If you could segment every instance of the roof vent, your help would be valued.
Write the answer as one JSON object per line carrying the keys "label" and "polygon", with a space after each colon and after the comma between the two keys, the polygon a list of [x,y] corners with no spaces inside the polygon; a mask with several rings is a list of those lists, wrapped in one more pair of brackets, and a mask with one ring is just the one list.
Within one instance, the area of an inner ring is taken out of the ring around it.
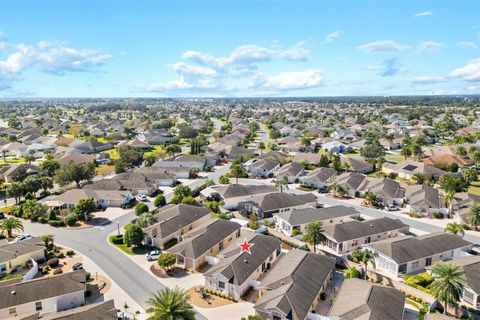
{"label": "roof vent", "polygon": [[242,260],[245,262],[243,263],[248,263],[247,260],[247,259]]}
{"label": "roof vent", "polygon": [[11,290],[11,295],[16,295],[16,291],[14,289],[12,292]]}
{"label": "roof vent", "polygon": [[373,228],[374,227],[373,224],[369,224],[371,225],[369,226]]}

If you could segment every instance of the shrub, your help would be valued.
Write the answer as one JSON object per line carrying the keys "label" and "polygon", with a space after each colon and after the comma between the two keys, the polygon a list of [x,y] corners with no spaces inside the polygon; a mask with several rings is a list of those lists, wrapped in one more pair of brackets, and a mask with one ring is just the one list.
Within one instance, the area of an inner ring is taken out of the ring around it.
{"label": "shrub", "polygon": [[50,268],[48,266],[44,266],[43,268],[42,266],[41,273],[43,274],[47,274],[49,272]]}
{"label": "shrub", "polygon": [[86,279],[86,281],[90,280],[91,276],[91,273],[87,272],[85,275]]}
{"label": "shrub", "polygon": [[57,258],[52,258],[47,261],[47,265],[52,268],[56,268],[59,264],[59,259]]}
{"label": "shrub", "polygon": [[48,224],[54,227],[61,227],[65,225],[63,221],[61,220],[51,220],[47,223],[50,223]]}
{"label": "shrub", "polygon": [[223,175],[219,177],[219,183],[222,184],[229,184],[230,182],[228,177],[224,175]]}
{"label": "shrub", "polygon": [[66,252],[67,256],[72,256],[76,253],[72,250],[69,250]]}
{"label": "shrub", "polygon": [[298,229],[293,229],[292,233],[290,234],[293,236],[302,235],[302,232]]}
{"label": "shrub", "polygon": [[44,216],[38,218],[38,222],[44,224],[48,222],[48,218]]}
{"label": "shrub", "polygon": [[154,202],[155,207],[162,207],[166,205],[166,201],[165,197],[161,194],[160,194],[155,197]]}
{"label": "shrub", "polygon": [[62,274],[63,273],[62,269],[55,269],[53,272],[54,275]]}
{"label": "shrub", "polygon": [[439,219],[443,219],[444,217],[443,213],[439,212],[433,212],[432,215],[434,218]]}
{"label": "shrub", "polygon": [[149,211],[148,207],[145,203],[141,202],[135,206],[135,214],[138,216]]}
{"label": "shrub", "polygon": [[75,225],[77,221],[77,217],[74,215],[70,215],[72,216],[68,216],[65,220],[65,222],[68,226],[72,226]]}
{"label": "shrub", "polygon": [[123,235],[116,235],[112,237],[111,236],[111,240],[113,244],[117,244],[117,245],[125,243],[123,241]]}
{"label": "shrub", "polygon": [[63,252],[58,252],[60,253],[55,253],[55,257],[59,259],[61,259],[65,257],[65,256]]}

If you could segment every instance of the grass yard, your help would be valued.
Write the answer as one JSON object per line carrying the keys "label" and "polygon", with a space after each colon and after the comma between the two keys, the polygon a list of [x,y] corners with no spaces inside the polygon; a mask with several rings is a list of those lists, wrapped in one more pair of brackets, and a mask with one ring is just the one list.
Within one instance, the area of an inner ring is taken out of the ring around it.
{"label": "grass yard", "polygon": [[20,274],[6,274],[5,276],[1,277],[0,278],[0,282],[2,281],[6,281],[20,278],[24,275]]}
{"label": "grass yard", "polygon": [[151,155],[155,155],[155,153],[157,150],[161,150],[163,149],[162,146],[158,145],[154,145],[151,150],[151,151],[144,152],[144,157],[150,156]]}
{"label": "grass yard", "polygon": [[155,247],[145,246],[137,246],[139,247],[127,246],[127,245],[123,243],[119,244],[114,244],[113,240],[116,236],[117,235],[113,235],[109,237],[109,243],[113,245],[129,255],[143,255],[153,250],[159,249]]}
{"label": "grass yard", "polygon": [[480,181],[473,181],[468,189],[468,192],[473,194],[478,195],[480,196]]}
{"label": "grass yard", "polygon": [[115,148],[102,152],[104,153],[108,153],[110,155],[110,159],[112,160],[119,159],[119,155],[117,149]]}

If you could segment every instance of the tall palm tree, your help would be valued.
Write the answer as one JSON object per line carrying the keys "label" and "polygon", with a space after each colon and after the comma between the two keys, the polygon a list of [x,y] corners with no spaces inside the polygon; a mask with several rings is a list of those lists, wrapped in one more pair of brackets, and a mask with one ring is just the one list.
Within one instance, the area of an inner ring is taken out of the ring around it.
{"label": "tall palm tree", "polygon": [[147,227],[151,225],[156,221],[151,212],[146,212],[144,213],[143,213],[139,216],[138,216],[136,220],[136,224],[143,228]]}
{"label": "tall palm tree", "polygon": [[465,234],[465,226],[457,223],[455,222],[451,222],[453,223],[448,223],[444,231],[450,233],[457,235],[459,234],[462,236],[466,235]]}
{"label": "tall palm tree", "polygon": [[245,176],[246,174],[245,170],[242,164],[236,163],[231,165],[230,172],[231,176],[235,177],[236,179],[236,184],[238,184],[238,179]]}
{"label": "tall palm tree", "polygon": [[467,222],[474,226],[476,231],[478,231],[478,227],[480,224],[480,204],[475,203],[470,206],[468,215],[467,216]]}
{"label": "tall palm tree", "polygon": [[173,289],[167,287],[158,291],[149,298],[146,303],[149,307],[146,312],[151,315],[146,319],[151,320],[175,320],[179,319],[186,320],[195,320],[195,312],[192,306],[188,301],[188,296],[185,291],[177,287]]}
{"label": "tall palm tree", "polygon": [[46,212],[46,210],[44,206],[39,202],[35,199],[30,199],[25,201],[25,202],[22,206],[24,217],[24,218],[28,218],[32,220],[35,220],[44,213]]}
{"label": "tall palm tree", "polygon": [[444,313],[447,314],[449,303],[457,302],[459,300],[464,283],[464,272],[460,267],[450,263],[439,262],[433,265],[432,270],[432,276],[433,282],[429,285],[432,295],[438,300],[444,302]]}
{"label": "tall palm tree", "polygon": [[4,219],[4,220],[0,222],[0,229],[1,233],[0,234],[3,234],[5,230],[6,231],[7,231],[8,238],[12,238],[12,231],[22,231],[24,230],[22,222],[18,219],[12,217],[10,218]]}
{"label": "tall palm tree", "polygon": [[313,221],[309,223],[308,223],[305,228],[305,234],[303,238],[304,241],[308,243],[313,245],[314,251],[315,254],[316,252],[316,245],[322,243],[324,243],[327,239],[325,235],[323,233],[324,231],[322,227],[322,223],[319,221]]}
{"label": "tall palm tree", "polygon": [[364,203],[369,206],[377,207],[379,205],[380,199],[378,195],[376,193],[372,192],[366,192],[364,200]]}
{"label": "tall palm tree", "polygon": [[7,163],[7,160],[6,155],[8,154],[8,150],[2,150],[1,153],[2,151],[2,156],[5,163]]}
{"label": "tall palm tree", "polygon": [[365,250],[356,249],[352,254],[352,260],[357,263],[361,263],[364,267],[364,276],[367,280],[368,264],[371,264],[374,268],[376,267],[376,263],[375,261],[378,255],[375,253],[371,251],[364,249]]}
{"label": "tall palm tree", "polygon": [[455,190],[449,190],[445,196],[445,201],[448,206],[448,213],[449,217],[452,217],[453,213],[453,201],[455,198]]}
{"label": "tall palm tree", "polygon": [[284,189],[288,189],[288,177],[286,176],[285,175],[282,179],[278,180],[275,181],[275,187],[281,190],[280,191],[282,194]]}

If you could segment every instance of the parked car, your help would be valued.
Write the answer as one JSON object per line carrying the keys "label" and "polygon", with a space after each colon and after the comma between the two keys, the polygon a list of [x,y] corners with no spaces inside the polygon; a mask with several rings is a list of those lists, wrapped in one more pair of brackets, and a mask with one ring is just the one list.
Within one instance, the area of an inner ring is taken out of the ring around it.
{"label": "parked car", "polygon": [[387,211],[398,211],[399,209],[399,207],[394,205],[388,205],[383,208]]}
{"label": "parked car", "polygon": [[78,270],[82,270],[83,268],[83,264],[81,263],[76,263],[72,266],[72,270],[74,271]]}
{"label": "parked car", "polygon": [[146,254],[146,257],[147,261],[152,261],[157,260],[161,253],[160,250],[153,250],[155,251],[151,251]]}
{"label": "parked car", "polygon": [[142,194],[138,194],[136,197],[137,200],[140,201],[147,201],[148,199],[146,195]]}
{"label": "parked car", "polygon": [[13,243],[17,243],[23,241],[28,240],[33,238],[33,236],[29,234],[25,234],[18,236],[11,242]]}

